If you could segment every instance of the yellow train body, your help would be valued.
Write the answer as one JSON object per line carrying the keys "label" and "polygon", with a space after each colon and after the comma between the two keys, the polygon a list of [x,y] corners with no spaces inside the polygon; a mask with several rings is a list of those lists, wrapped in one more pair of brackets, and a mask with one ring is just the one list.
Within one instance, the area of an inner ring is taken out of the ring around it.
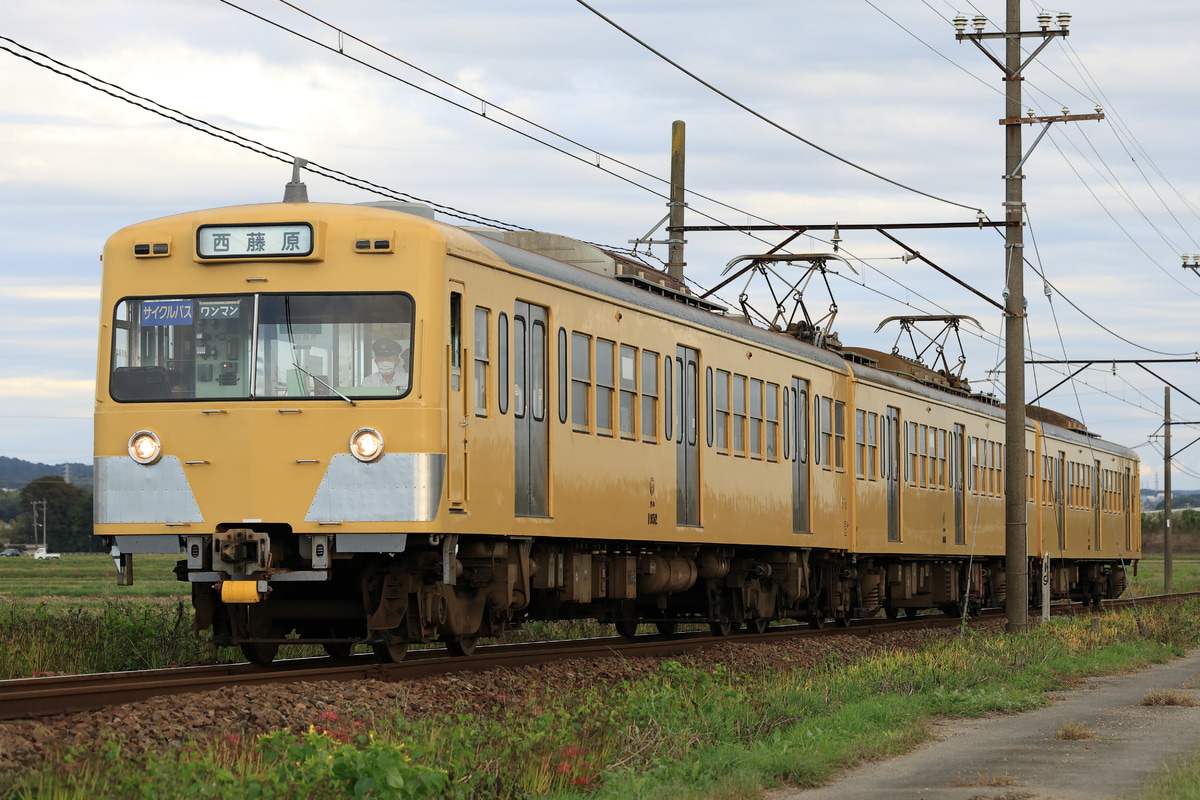
{"label": "yellow train body", "polygon": [[[389,208],[283,202],[217,209],[152,220],[117,232],[105,246],[96,409],[96,534],[110,542],[127,581],[136,552],[181,552],[179,577],[192,583],[199,624],[262,662],[284,641],[320,641],[334,654],[367,642],[385,657],[401,657],[408,642],[444,639],[453,650],[469,653],[476,640],[531,617],[590,616],[615,622],[627,634],[646,621],[666,630],[683,620],[708,621],[718,632],[786,617],[844,620],[857,614],[1004,602],[1003,409],[926,386],[892,372],[723,317],[679,291],[654,284],[651,270],[625,281],[515,247],[501,233],[464,230]],[[1035,421],[1028,428],[1029,553],[1048,554],[1054,596],[1088,601],[1119,594],[1140,553],[1136,457],[1131,450]],[[549,251],[564,240],[510,234],[513,240]]]}

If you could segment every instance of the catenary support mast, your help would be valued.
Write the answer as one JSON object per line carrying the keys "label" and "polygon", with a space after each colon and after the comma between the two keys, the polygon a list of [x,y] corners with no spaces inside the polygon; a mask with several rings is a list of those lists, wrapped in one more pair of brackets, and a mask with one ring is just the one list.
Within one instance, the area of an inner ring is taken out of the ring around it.
{"label": "catenary support mast", "polygon": [[[1025,632],[1028,628],[1028,569],[1026,479],[1026,438],[1024,350],[1025,309],[1023,255],[1023,191],[1021,170],[1022,128],[1020,124],[1006,125],[1005,191],[1006,232],[1005,250],[1006,390],[1005,462],[1006,532],[1006,618],[1008,632]],[[1007,0],[1005,71],[1006,91],[1006,119],[1020,118],[1022,112],[1020,26],[1020,0]]]}
{"label": "catenary support mast", "polygon": [[[1022,124],[1044,124],[1043,130],[1034,143],[1034,148],[1053,122],[1104,118],[1099,107],[1096,114],[1069,115],[1066,108],[1061,116],[1021,116],[1023,69],[1057,36],[1067,36],[1070,14],[1058,13],[1058,30],[1050,30],[1051,14],[1044,11],[1038,14],[1039,31],[1021,31],[1020,0],[1007,0],[1005,29],[999,33],[984,33],[988,20],[981,14],[972,19],[974,33],[965,33],[967,17],[960,15],[954,20],[958,40],[969,40],[1003,71],[1006,85],[1005,118],[999,121],[1006,129],[1005,179],[1006,187],[1004,204],[1006,221],[1005,264],[1006,387],[1005,470],[1004,481],[1006,509],[1006,615],[1008,632],[1028,631],[1029,569],[1027,526],[1025,373],[1024,364],[1026,308],[1024,292],[1023,227],[1024,223],[1023,178],[1022,169],[1030,153],[1023,153]],[[982,43],[989,39],[1004,39],[1004,61],[999,60]],[[1023,61],[1021,41],[1026,38],[1043,40]]]}

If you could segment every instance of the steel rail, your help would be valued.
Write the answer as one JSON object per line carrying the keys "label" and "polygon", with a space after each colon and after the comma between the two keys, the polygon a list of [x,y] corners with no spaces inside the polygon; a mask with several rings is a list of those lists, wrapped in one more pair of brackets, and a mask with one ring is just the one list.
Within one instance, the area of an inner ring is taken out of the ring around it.
{"label": "steel rail", "polygon": [[[480,646],[472,658],[450,657],[444,649],[414,650],[400,663],[380,663],[373,654],[360,654],[344,660],[325,657],[280,660],[267,668],[246,663],[192,666],[116,673],[44,676],[0,681],[0,720],[37,718],[133,702],[157,696],[207,691],[224,687],[321,681],[350,681],[372,679],[390,682],[461,672],[474,672],[548,662],[567,658],[646,657],[677,656],[729,642],[756,643],[792,637],[866,636],[901,630],[953,627],[961,624],[961,619],[941,614],[929,614],[897,620],[855,619],[847,628],[836,624],[816,630],[806,625],[771,626],[764,634],[740,633],[719,637],[703,631],[638,636],[632,639],[618,637]],[[1166,602],[1200,596],[1197,592],[1103,602],[1103,608],[1123,608],[1137,603]],[[1052,614],[1069,614],[1092,611],[1076,603],[1051,605]],[[1003,611],[992,609],[970,619],[968,623],[981,622],[1003,616]]]}

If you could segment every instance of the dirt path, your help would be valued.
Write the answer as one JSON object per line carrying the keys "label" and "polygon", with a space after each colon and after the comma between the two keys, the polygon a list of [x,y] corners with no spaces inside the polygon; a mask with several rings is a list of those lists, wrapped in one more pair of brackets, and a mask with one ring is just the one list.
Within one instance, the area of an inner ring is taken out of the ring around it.
{"label": "dirt path", "polygon": [[[903,756],[850,771],[834,783],[819,789],[771,793],[770,800],[860,800],[868,797],[892,800],[1106,800],[1110,798],[1137,798],[1139,786],[1164,764],[1200,751],[1200,652],[1199,648],[1180,660],[1129,675],[1092,679],[1080,690],[1054,694],[1056,702],[1044,709],[1020,715],[979,720],[954,720],[937,726],[939,740]],[[1173,690],[1191,697],[1197,706],[1143,706],[1141,701],[1152,690]],[[1058,740],[1055,735],[1071,722],[1096,738],[1074,740]]]}

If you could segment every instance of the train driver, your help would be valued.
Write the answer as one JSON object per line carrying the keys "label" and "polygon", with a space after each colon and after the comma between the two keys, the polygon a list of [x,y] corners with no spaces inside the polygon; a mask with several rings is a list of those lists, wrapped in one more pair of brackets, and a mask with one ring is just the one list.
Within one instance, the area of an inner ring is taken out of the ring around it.
{"label": "train driver", "polygon": [[372,345],[372,351],[377,370],[364,378],[361,385],[365,387],[391,387],[406,388],[409,380],[409,352],[401,349],[399,343],[390,339],[378,339]]}

